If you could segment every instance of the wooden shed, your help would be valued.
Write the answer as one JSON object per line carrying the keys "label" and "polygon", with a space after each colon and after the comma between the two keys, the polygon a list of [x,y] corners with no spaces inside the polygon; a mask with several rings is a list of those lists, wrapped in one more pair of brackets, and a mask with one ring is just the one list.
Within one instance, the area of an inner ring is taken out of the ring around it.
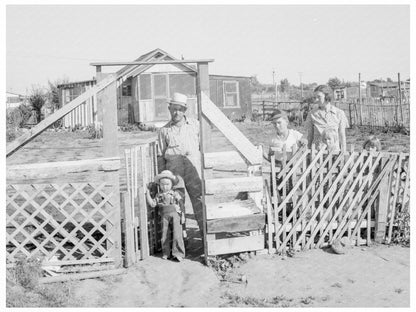
{"label": "wooden shed", "polygon": [[[170,119],[167,101],[176,91],[188,95],[188,106],[187,115],[196,117],[197,113],[196,67],[185,64],[158,64],[153,66],[145,65],[128,65],[120,69],[116,74],[123,77],[118,81],[117,92],[118,124],[133,123],[139,122],[155,124],[163,124]],[[210,98],[230,119],[236,119],[242,116],[251,116],[251,77],[235,76],[210,75]],[[87,81],[75,83],[70,83],[59,85],[61,104],[65,105],[78,93],[77,91],[96,83],[96,79]],[[146,62],[154,60],[174,60],[176,59],[161,49],[156,49],[137,58],[135,62]],[[82,126],[86,126],[95,120],[94,116],[87,118],[74,116],[71,120],[70,125],[75,126],[73,119]],[[93,114],[97,111],[93,104],[88,107],[80,107],[81,114]],[[97,65],[97,81],[108,74],[101,72]],[[66,121],[65,125],[70,124]]]}

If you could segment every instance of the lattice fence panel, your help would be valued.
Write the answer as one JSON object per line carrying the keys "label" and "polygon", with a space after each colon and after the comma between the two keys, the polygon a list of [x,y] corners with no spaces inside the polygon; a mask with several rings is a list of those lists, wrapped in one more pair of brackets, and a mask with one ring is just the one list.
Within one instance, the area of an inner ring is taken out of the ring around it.
{"label": "lattice fence panel", "polygon": [[[298,150],[290,159],[280,156],[276,162],[276,157],[272,157],[271,165],[273,216],[273,244],[279,252],[290,249],[321,247],[339,238],[346,236],[357,244],[370,243],[371,237],[374,233],[376,208],[381,199],[380,190],[382,185],[390,192],[387,197],[389,202],[387,222],[391,224],[394,217],[394,207],[408,206],[409,199],[408,156],[389,153],[348,152],[336,154],[332,154],[312,148],[311,150],[303,149]],[[401,176],[396,176],[399,171]]]}
{"label": "lattice fence panel", "polygon": [[34,256],[44,258],[48,260],[54,256],[59,260],[73,260],[98,259],[110,257],[116,243],[112,236],[118,216],[118,207],[115,203],[115,187],[104,182],[96,183],[22,184],[7,184],[6,231],[7,262],[13,262],[21,257],[25,258]]}

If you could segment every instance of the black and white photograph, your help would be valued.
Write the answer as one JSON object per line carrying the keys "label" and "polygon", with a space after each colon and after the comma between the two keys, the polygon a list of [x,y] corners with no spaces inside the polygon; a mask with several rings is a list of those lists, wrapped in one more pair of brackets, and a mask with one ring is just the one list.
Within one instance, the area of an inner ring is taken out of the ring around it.
{"label": "black and white photograph", "polygon": [[5,147],[4,176],[3,254],[3,308],[302,308],[414,308],[413,285],[410,215],[411,109],[411,52],[414,42],[414,6],[410,1],[298,2],[184,2],[172,3],[48,1],[35,3],[6,1],[2,6],[3,69],[2,97],[6,100],[4,114]]}

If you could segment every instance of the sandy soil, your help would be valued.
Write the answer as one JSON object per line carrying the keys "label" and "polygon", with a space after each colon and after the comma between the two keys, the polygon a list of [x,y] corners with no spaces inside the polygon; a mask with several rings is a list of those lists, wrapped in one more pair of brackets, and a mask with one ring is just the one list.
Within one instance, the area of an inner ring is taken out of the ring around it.
{"label": "sandy soil", "polygon": [[[410,307],[410,274],[409,249],[397,246],[390,247],[381,245],[372,247],[354,247],[343,255],[336,255],[324,250],[312,250],[296,253],[293,258],[285,258],[275,255],[262,255],[253,257],[231,271],[226,281],[220,281],[214,271],[197,261],[187,259],[180,263],[162,260],[153,256],[128,269],[126,274],[115,277],[81,281],[77,283],[75,297],[80,306],[94,307],[214,307],[251,306],[281,306],[288,307],[299,306],[322,307]],[[242,275],[247,278],[247,283],[238,283]]]}
{"label": "sandy soil", "polygon": [[374,247],[354,247],[343,255],[334,254],[324,250],[316,249],[298,253],[292,258],[284,258],[277,256],[260,256],[253,258],[236,270],[235,274],[240,275],[244,274],[248,281],[247,285],[233,283],[228,285],[228,291],[241,297],[251,296],[255,298],[272,298],[280,295],[285,298],[284,302],[291,306],[334,307],[409,307],[410,303],[410,264],[409,249],[397,246],[390,247],[382,245]]}

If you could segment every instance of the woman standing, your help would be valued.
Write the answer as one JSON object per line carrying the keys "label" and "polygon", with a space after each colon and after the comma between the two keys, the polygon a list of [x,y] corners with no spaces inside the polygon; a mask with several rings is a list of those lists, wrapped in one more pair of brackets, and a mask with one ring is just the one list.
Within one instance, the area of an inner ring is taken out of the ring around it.
{"label": "woman standing", "polygon": [[320,85],[314,89],[315,100],[318,106],[310,111],[306,120],[306,127],[308,134],[307,136],[308,140],[308,147],[310,148],[312,144],[316,144],[318,148],[322,147],[322,135],[326,129],[334,129],[337,133],[336,144],[338,144],[341,151],[346,151],[346,137],[345,130],[348,126],[348,121],[343,111],[331,104],[332,95],[332,90],[328,87],[324,85]]}

